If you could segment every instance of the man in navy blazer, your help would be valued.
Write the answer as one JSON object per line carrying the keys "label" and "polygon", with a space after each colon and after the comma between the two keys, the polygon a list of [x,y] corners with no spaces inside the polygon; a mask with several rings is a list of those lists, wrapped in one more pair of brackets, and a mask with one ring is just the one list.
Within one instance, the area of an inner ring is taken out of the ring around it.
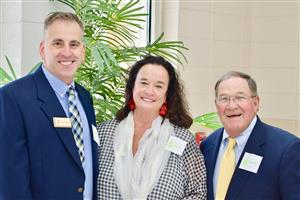
{"label": "man in navy blazer", "polygon": [[[218,80],[215,86],[215,94],[216,98],[215,102],[219,116],[224,127],[217,130],[201,143],[201,149],[204,155],[207,173],[208,200],[218,199],[235,200],[300,200],[300,139],[293,135],[283,130],[266,124],[261,121],[257,115],[259,108],[259,100],[256,83],[249,75],[239,72],[229,72]],[[234,147],[235,159],[235,167],[225,194],[223,198],[216,198],[217,193],[224,184],[218,185],[218,179],[228,173],[229,169],[222,174],[220,168],[223,155],[231,138],[235,138],[236,144]]]}
{"label": "man in navy blazer", "polygon": [[[44,24],[44,39],[40,44],[40,54],[44,62],[36,72],[6,85],[0,89],[0,200],[96,200],[96,179],[98,175],[97,142],[93,136],[93,126],[95,126],[95,116],[91,97],[88,91],[74,82],[74,75],[84,59],[85,53],[83,41],[83,25],[79,18],[72,13],[56,12],[47,17]],[[72,130],[72,122],[69,117],[67,90],[71,87],[75,88],[75,100],[81,124],[84,156],[84,162],[81,161]]]}

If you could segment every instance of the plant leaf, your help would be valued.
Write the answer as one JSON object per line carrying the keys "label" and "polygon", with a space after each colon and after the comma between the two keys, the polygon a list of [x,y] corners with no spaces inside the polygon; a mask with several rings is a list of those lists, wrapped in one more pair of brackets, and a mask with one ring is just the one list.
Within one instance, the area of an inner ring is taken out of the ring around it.
{"label": "plant leaf", "polygon": [[222,127],[222,125],[216,112],[211,112],[209,113],[208,113],[198,116],[193,119],[193,122],[200,125],[210,129],[215,130]]}
{"label": "plant leaf", "polygon": [[11,63],[7,56],[5,56],[6,61],[9,67],[10,71],[12,75],[12,79],[16,80],[15,79],[17,78],[15,73],[14,68],[13,68]]}

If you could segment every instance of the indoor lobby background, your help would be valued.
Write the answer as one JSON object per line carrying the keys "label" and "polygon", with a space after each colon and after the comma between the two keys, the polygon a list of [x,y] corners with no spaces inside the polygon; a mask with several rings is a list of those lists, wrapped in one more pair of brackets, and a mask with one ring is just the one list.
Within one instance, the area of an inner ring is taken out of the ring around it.
{"label": "indoor lobby background", "polygon": [[[191,113],[194,117],[206,113],[216,111],[214,103],[214,85],[218,78],[229,70],[236,70],[248,73],[257,81],[260,100],[260,110],[258,114],[263,121],[282,128],[300,136],[300,66],[299,62],[300,56],[300,18],[299,14],[300,8],[300,0],[292,1],[288,0],[284,1],[265,0],[261,1],[253,0],[242,1],[238,0],[162,0],[153,2],[152,29],[153,37],[157,37],[161,32],[165,33],[167,40],[181,40],[189,50],[184,52],[189,62],[178,68],[184,82]],[[39,43],[42,38],[43,20],[50,11],[68,11],[69,9],[57,2],[51,2],[45,0],[0,1],[0,6],[0,66],[6,68],[5,55],[9,57],[16,69],[18,75],[25,75],[40,59],[38,52]]]}

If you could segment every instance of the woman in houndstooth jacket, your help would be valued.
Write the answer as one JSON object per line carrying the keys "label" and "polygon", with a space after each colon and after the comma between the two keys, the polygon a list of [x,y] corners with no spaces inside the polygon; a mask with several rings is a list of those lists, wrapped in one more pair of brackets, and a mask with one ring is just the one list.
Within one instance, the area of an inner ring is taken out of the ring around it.
{"label": "woman in houndstooth jacket", "polygon": [[130,71],[126,86],[125,97],[126,98],[124,107],[117,113],[116,118],[98,125],[98,131],[100,136],[99,155],[98,200],[145,199],[149,200],[184,199],[206,199],[206,171],[202,154],[196,144],[194,137],[187,129],[192,124],[192,119],[187,111],[187,107],[183,95],[183,88],[173,67],[170,63],[161,57],[148,56],[134,64]]}

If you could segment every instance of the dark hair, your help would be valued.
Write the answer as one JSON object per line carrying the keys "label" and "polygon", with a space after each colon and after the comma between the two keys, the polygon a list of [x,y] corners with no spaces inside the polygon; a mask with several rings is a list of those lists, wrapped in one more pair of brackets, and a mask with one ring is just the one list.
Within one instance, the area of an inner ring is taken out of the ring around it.
{"label": "dark hair", "polygon": [[49,14],[45,20],[44,21],[44,31],[46,31],[49,26],[54,22],[58,20],[73,22],[76,22],[80,27],[82,31],[84,30],[84,26],[82,21],[79,18],[79,17],[72,13],[68,12],[54,12],[50,14]]}
{"label": "dark hair", "polygon": [[167,107],[168,111],[165,117],[169,119],[169,121],[175,125],[186,128],[189,128],[191,125],[193,120],[188,112],[188,107],[184,98],[183,86],[182,85],[174,68],[170,62],[161,57],[157,56],[152,56],[150,55],[145,57],[141,60],[135,63],[129,70],[129,74],[126,85],[125,92],[125,103],[123,107],[118,111],[116,115],[116,119],[120,121],[126,117],[130,111],[129,104],[130,99],[132,98],[135,81],[138,73],[141,68],[146,65],[149,64],[159,65],[163,67],[167,70],[169,77],[169,83],[167,92],[166,97],[167,103]]}
{"label": "dark hair", "polygon": [[246,80],[247,82],[252,96],[257,96],[257,86],[255,80],[249,75],[241,72],[235,71],[229,71],[218,80],[215,85],[215,97],[219,96],[218,95],[218,87],[221,82],[229,79],[233,77],[238,77]]}

